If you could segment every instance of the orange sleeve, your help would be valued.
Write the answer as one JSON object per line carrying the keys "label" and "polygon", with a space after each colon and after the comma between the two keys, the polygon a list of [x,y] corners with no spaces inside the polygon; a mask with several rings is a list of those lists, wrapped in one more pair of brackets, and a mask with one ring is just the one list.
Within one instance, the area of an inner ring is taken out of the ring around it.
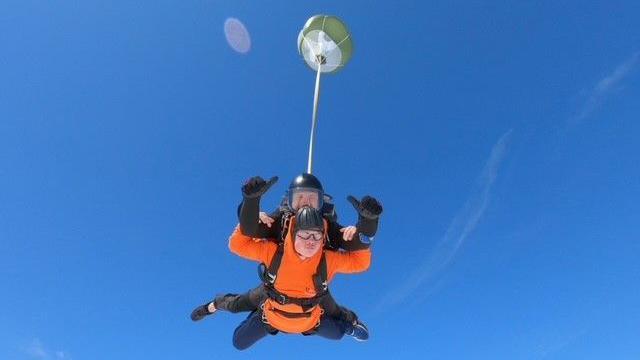
{"label": "orange sleeve", "polygon": [[229,248],[231,252],[241,257],[246,259],[269,264],[277,249],[277,245],[271,241],[260,239],[256,239],[242,234],[238,224],[229,239]]}
{"label": "orange sleeve", "polygon": [[336,273],[355,273],[367,271],[371,262],[371,250],[369,249],[363,250],[346,252],[342,251],[326,251],[327,269],[328,279],[332,279]]}

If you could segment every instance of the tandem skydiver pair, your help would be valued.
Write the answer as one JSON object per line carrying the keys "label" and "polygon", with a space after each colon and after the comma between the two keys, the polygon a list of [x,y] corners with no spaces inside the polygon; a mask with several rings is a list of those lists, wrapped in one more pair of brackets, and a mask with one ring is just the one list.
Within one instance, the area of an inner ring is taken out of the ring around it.
{"label": "tandem skydiver pair", "polygon": [[366,271],[371,263],[371,241],[376,233],[382,206],[374,197],[366,196],[359,201],[350,195],[348,199],[358,213],[357,225],[344,227],[337,222],[337,217],[331,197],[325,194],[320,182],[313,174],[303,173],[293,180],[279,208],[269,215],[260,212],[260,198],[277,180],[277,176],[266,181],[260,177],[252,177],[242,185],[243,200],[238,209],[239,222],[229,240],[229,247],[232,252],[244,258],[259,262],[261,285],[243,294],[224,294],[198,307],[191,313],[191,320],[197,321],[220,310],[234,313],[249,312],[249,316],[234,330],[233,345],[238,349],[246,349],[268,334],[274,335],[279,332],[321,336],[330,339],[341,339],[345,334],[363,342],[369,338],[368,329],[353,311],[337,304],[329,292],[328,284],[337,273],[354,273]]}

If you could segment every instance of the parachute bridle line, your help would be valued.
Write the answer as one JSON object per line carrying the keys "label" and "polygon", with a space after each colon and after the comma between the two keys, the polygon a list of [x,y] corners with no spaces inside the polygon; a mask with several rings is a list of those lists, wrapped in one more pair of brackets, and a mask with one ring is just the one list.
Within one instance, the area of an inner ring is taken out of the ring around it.
{"label": "parachute bridle line", "polygon": [[[308,160],[307,173],[312,174],[313,162],[313,154],[315,138],[315,134],[317,125],[317,115],[320,91],[320,81],[322,65],[322,61],[319,55],[314,52],[314,48],[308,42],[307,38],[304,36],[303,41],[307,42],[307,45],[312,53],[315,60],[318,66],[316,76],[313,107],[312,120],[310,136],[309,147]],[[322,31],[324,31],[324,27],[326,16],[323,18]],[[319,48],[321,54],[322,52],[323,48]],[[318,45],[322,46],[322,42]]]}
{"label": "parachute bridle line", "polygon": [[317,70],[315,86],[313,110],[310,139],[309,146],[308,162],[307,173],[312,174],[313,158],[313,153],[316,127],[317,123],[317,112],[318,108],[320,87],[321,67],[322,66],[318,61],[318,70]]}

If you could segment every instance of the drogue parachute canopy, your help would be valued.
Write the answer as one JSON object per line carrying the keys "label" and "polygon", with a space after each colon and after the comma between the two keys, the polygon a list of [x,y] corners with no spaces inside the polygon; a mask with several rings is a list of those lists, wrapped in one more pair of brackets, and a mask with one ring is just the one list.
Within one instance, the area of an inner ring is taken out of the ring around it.
{"label": "drogue parachute canopy", "polygon": [[339,71],[351,58],[353,51],[353,43],[349,32],[345,24],[338,18],[334,16],[322,15],[316,15],[307,20],[298,37],[298,50],[305,60],[307,64],[312,70],[318,71],[319,66],[322,73],[333,73]]}

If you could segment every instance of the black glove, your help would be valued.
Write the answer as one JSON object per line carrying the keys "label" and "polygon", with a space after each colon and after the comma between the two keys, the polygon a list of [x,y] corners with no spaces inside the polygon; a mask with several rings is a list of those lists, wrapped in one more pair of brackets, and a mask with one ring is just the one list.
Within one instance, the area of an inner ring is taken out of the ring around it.
{"label": "black glove", "polygon": [[272,177],[270,180],[266,181],[259,176],[255,176],[248,179],[241,187],[242,193],[245,198],[256,198],[260,197],[267,192],[270,187],[277,182],[278,178],[277,176]]}
{"label": "black glove", "polygon": [[364,196],[360,202],[354,196],[348,195],[347,199],[354,207],[358,213],[360,215],[368,219],[377,219],[383,211],[383,208],[380,202],[374,198],[370,196]]}

